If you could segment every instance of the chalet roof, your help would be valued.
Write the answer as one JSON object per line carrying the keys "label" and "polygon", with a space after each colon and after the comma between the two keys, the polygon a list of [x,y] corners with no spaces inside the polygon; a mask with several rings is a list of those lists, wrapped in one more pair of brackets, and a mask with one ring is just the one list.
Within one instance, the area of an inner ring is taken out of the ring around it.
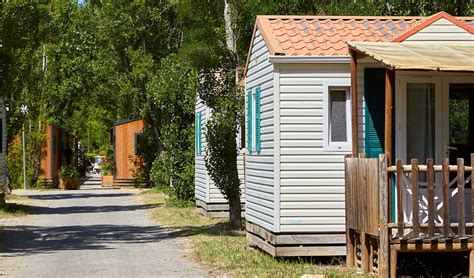
{"label": "chalet roof", "polygon": [[392,70],[424,70],[447,71],[459,71],[474,72],[474,42],[438,42],[434,44],[431,42],[413,42],[406,41],[402,42],[348,42],[350,48],[358,52],[371,57]]}
{"label": "chalet roof", "polygon": [[474,17],[453,17],[443,11],[430,17],[417,16],[411,17],[357,16],[287,16],[265,15],[257,16],[256,22],[245,69],[246,73],[257,29],[259,30],[271,55],[290,56],[349,56],[347,42],[351,41],[366,42],[390,42],[398,39],[403,40],[441,18],[445,18],[469,32],[474,26]]}
{"label": "chalet roof", "polygon": [[[417,26],[425,27],[432,22],[442,17],[455,18],[444,12],[428,17],[386,17],[348,16],[257,16],[256,24],[264,39],[271,55],[300,56],[348,56],[348,50],[346,42],[351,41],[374,42],[388,42],[393,40],[410,30],[418,31]],[[459,21],[465,27],[474,27],[474,17],[458,17]]]}

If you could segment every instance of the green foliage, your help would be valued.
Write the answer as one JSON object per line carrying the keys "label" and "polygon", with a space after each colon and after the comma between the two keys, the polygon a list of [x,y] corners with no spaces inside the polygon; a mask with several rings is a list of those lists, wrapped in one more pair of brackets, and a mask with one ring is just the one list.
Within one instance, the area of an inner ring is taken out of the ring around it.
{"label": "green foliage", "polygon": [[113,168],[114,166],[113,161],[107,161],[101,165],[101,174],[104,176],[109,176],[113,175]]}
{"label": "green foliage", "polygon": [[64,179],[69,178],[77,178],[79,175],[76,167],[72,165],[68,165],[60,167],[59,172],[59,174],[60,178]]}
{"label": "green foliage", "polygon": [[145,118],[152,122],[158,122],[160,128],[157,132],[164,151],[154,161],[150,176],[154,184],[164,186],[171,185],[172,194],[175,199],[186,203],[194,198],[194,131],[193,127],[194,117],[194,102],[197,85],[197,76],[196,72],[187,61],[178,55],[171,55],[163,60],[157,75],[149,85],[151,101],[149,107],[145,107]]}

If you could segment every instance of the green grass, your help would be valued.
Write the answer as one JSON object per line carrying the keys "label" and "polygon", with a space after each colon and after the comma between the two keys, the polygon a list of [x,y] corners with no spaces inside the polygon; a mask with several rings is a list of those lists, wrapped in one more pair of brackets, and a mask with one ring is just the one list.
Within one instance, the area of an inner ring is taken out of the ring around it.
{"label": "green grass", "polygon": [[142,192],[144,202],[155,206],[152,217],[157,222],[162,225],[173,229],[173,235],[187,239],[191,242],[193,256],[199,262],[204,265],[213,273],[219,276],[246,277],[300,277],[305,274],[320,274],[332,277],[351,277],[357,275],[345,269],[344,262],[338,260],[324,261],[297,259],[276,259],[261,251],[248,246],[244,231],[231,230],[224,220],[209,219],[197,213],[194,207],[174,207],[169,204],[169,199],[166,194],[158,189],[152,189]]}
{"label": "green grass", "polygon": [[10,218],[17,217],[25,216],[27,214],[27,210],[26,205],[22,204],[22,202],[29,200],[29,198],[25,196],[13,195],[12,193],[11,195],[7,195],[5,199],[6,203],[2,205],[0,205],[0,219]]}

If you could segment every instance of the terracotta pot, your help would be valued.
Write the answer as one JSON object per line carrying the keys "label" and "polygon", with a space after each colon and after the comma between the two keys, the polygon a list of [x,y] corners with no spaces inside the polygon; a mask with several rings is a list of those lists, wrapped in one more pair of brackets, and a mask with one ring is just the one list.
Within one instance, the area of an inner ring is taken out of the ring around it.
{"label": "terracotta pot", "polygon": [[59,184],[59,189],[68,190],[75,190],[80,188],[80,179],[78,178],[61,178]]}
{"label": "terracotta pot", "polygon": [[113,186],[113,176],[111,175],[109,176],[102,176],[101,178],[101,182],[102,186]]}

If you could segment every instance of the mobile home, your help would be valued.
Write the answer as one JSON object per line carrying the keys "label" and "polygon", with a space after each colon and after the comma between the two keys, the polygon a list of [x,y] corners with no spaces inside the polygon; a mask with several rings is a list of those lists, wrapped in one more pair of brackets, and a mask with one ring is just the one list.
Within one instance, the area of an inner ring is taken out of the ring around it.
{"label": "mobile home", "polygon": [[[207,122],[211,115],[211,110],[198,96],[196,100],[195,129],[195,191],[196,207],[199,213],[200,213],[211,218],[225,218],[229,216],[229,209],[227,201],[220,191],[215,185],[208,173],[205,164],[205,158],[207,146],[207,142],[205,134],[205,130]],[[245,191],[244,176],[245,170],[244,159],[245,153],[241,143],[240,133],[237,139],[238,140],[237,144],[240,151],[237,159],[239,178],[241,182],[241,194],[242,210],[246,209],[243,205],[245,202]]]}
{"label": "mobile home", "polygon": [[[247,139],[248,152],[245,158],[246,206],[247,236],[249,242],[274,256],[333,256],[346,254],[345,180],[344,156],[352,153],[354,135],[364,141],[366,129],[362,126],[364,119],[364,102],[363,87],[379,81],[375,79],[366,79],[357,83],[358,101],[357,106],[351,106],[351,76],[350,57],[347,42],[389,42],[429,19],[425,17],[371,17],[283,16],[257,16],[245,72]],[[355,111],[362,128],[355,130],[351,128],[352,116]],[[358,71],[371,71],[373,64],[360,61]],[[472,18],[458,18],[464,25],[472,24]],[[371,147],[371,140],[367,146],[359,143],[358,148],[362,152]],[[437,22],[444,27],[445,22]]]}
{"label": "mobile home", "polygon": [[[446,13],[441,12],[425,20],[389,42],[349,42],[352,74],[352,89],[351,107],[363,107],[363,110],[355,110],[351,117],[352,139],[352,158],[346,158],[346,174],[348,246],[347,264],[352,267],[357,266],[367,272],[377,272],[384,277],[408,274],[397,272],[397,258],[399,253],[416,252],[436,252],[467,253],[470,257],[463,267],[470,270],[463,274],[474,277],[474,249],[473,236],[474,194],[472,187],[474,160],[474,28],[471,21],[455,18]],[[462,263],[458,262],[462,273]]]}
{"label": "mobile home", "polygon": [[114,161],[113,184],[117,186],[130,186],[134,185],[134,179],[135,181],[134,173],[139,170],[137,164],[140,158],[138,152],[139,140],[144,127],[144,122],[142,118],[137,120],[126,120],[120,121],[114,124],[112,132],[113,150],[114,155],[113,159]]}
{"label": "mobile home", "polygon": [[72,165],[77,166],[77,139],[71,134],[53,124],[48,124],[45,129],[45,138],[42,149],[42,155],[40,163],[40,175],[39,180],[41,184],[50,187],[57,187],[59,184],[59,169],[63,166]]}

